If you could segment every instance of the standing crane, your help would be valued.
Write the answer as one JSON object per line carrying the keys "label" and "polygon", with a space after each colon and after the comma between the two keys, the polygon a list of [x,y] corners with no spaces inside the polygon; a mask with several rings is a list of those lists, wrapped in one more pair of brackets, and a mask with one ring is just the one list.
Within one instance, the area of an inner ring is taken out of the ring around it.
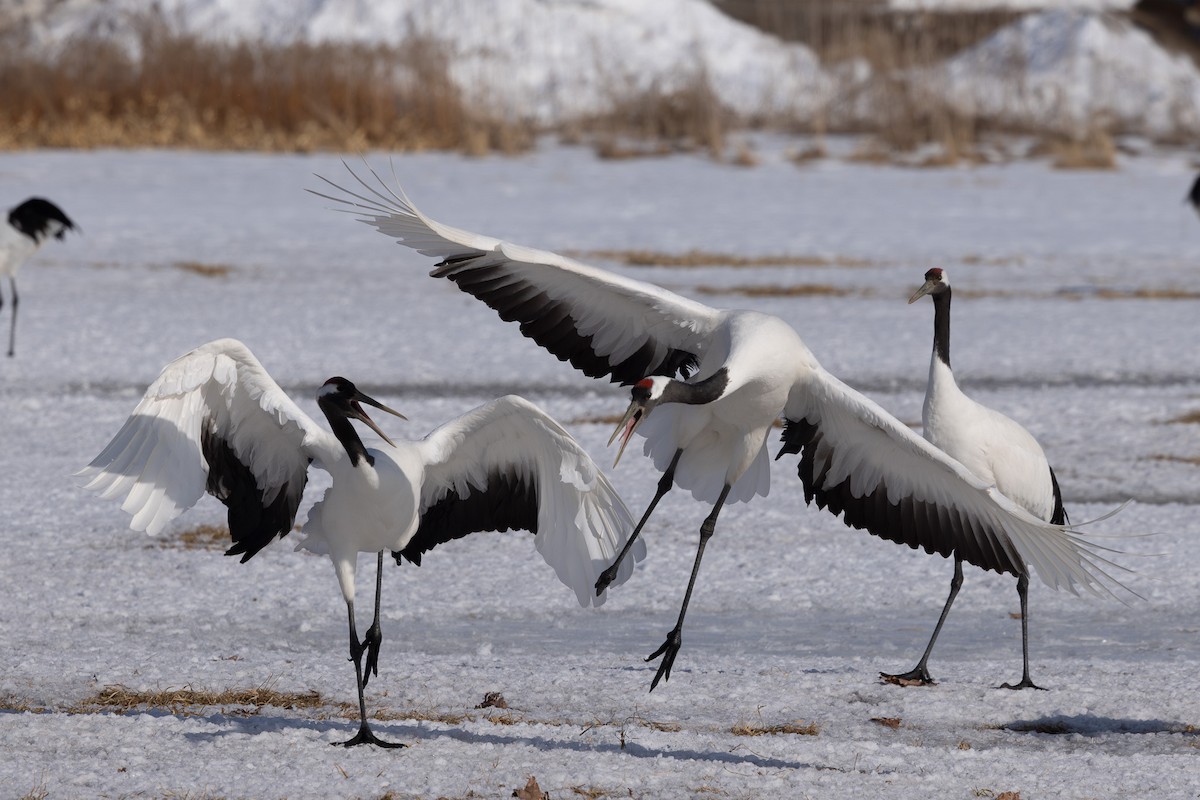
{"label": "standing crane", "polygon": [[[16,284],[16,274],[21,265],[30,257],[50,238],[63,240],[67,231],[78,229],[58,206],[45,199],[34,197],[27,200],[9,211],[6,224],[0,227],[0,276],[8,275],[12,305],[9,342],[7,354],[11,358],[15,353],[15,334],[19,297]],[[3,297],[0,293],[0,308],[3,308]]]}
{"label": "standing crane", "polygon": [[[967,397],[957,385],[950,364],[950,308],[952,292],[945,270],[936,267],[925,272],[925,283],[909,298],[909,304],[929,295],[935,307],[933,349],[922,416],[924,438],[1035,517],[1059,526],[1069,524],[1057,479],[1039,443],[1025,428],[1006,416]],[[915,668],[903,674],[880,674],[885,681],[907,685],[926,685],[934,682],[927,669],[927,661],[963,581],[962,564],[964,558],[974,563],[968,550],[956,548],[952,551],[955,567],[948,597],[923,655]],[[1000,564],[1000,572],[1016,575],[1022,622],[1023,675],[1017,684],[1004,683],[1001,687],[1013,689],[1038,688],[1030,678],[1028,642],[1028,602],[1029,568],[1024,562],[1008,560]]]}
{"label": "standing crane", "polygon": [[842,517],[846,525],[945,556],[958,550],[972,563],[1001,572],[1008,565],[1031,565],[1052,588],[1111,595],[1109,568],[1116,566],[1077,531],[1036,517],[823,368],[791,326],[776,317],[755,311],[714,309],[656,286],[597,269],[566,257],[446,226],[425,216],[401,193],[392,192],[376,174],[378,189],[355,176],[367,193],[351,192],[328,181],[342,196],[320,195],[345,204],[362,221],[420,253],[440,259],[430,275],[448,280],[497,311],[503,320],[519,322],[521,333],[591,377],[604,377],[631,386],[631,403],[612,437],[621,439],[618,460],[635,431],[645,436],[645,451],[662,473],[655,494],[619,557],[595,583],[598,593],[615,580],[626,555],[661,498],[676,484],[713,508],[701,525],[698,549],[676,625],[647,661],[663,656],[650,688],[667,679],[682,644],[682,628],[704,552],[723,506],[769,493],[770,474],[766,440],[777,418],[784,418],[783,453],[800,454],[798,473],[808,502]]}
{"label": "standing crane", "polygon": [[[371,674],[378,674],[380,596],[384,550],[419,565],[423,554],[439,544],[479,531],[521,529],[535,533],[535,547],[583,605],[604,602],[591,594],[596,575],[621,547],[632,525],[632,517],[603,473],[565,430],[539,408],[515,395],[494,400],[438,427],[421,440],[393,443],[367,414],[362,403],[401,417],[341,377],[328,379],[316,399],[333,432],[317,424],[290,400],[243,343],[225,338],[201,346],[165,366],[118,433],[80,475],[88,479],[85,487],[107,498],[125,497],[122,509],[132,515],[131,528],[155,535],[207,492],[226,504],[232,545],[225,555],[240,555],[243,563],[292,529],[311,461],[331,475],[332,485],[310,511],[298,547],[330,556],[348,610],[350,655],[355,667],[360,716],[360,731],[343,745],[403,746],[378,739],[369,727],[363,693]],[[378,553],[374,621],[361,641],[356,632],[354,602],[357,555],[361,552]],[[368,448],[350,421],[362,421],[386,442]],[[633,572],[632,564],[617,577],[622,582]]]}

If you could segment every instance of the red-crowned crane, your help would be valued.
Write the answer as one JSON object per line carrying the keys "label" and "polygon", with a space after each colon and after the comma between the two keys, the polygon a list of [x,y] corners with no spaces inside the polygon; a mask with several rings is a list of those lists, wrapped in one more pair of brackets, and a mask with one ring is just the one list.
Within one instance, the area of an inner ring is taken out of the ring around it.
{"label": "red-crowned crane", "polygon": [[1191,205],[1196,212],[1200,215],[1200,176],[1199,174],[1193,183],[1189,192],[1185,198],[1185,202]]}
{"label": "red-crowned crane", "polygon": [[[116,436],[82,473],[88,488],[107,498],[122,497],[133,528],[155,535],[208,491],[227,506],[232,547],[226,553],[247,560],[292,529],[311,461],[332,475],[332,485],[309,512],[299,547],[330,556],[348,609],[350,653],[355,666],[360,716],[360,731],[343,745],[400,746],[377,738],[368,724],[363,690],[377,667],[380,644],[380,595],[384,550],[420,565],[422,554],[441,543],[478,531],[520,529],[535,532],[535,547],[583,605],[604,602],[591,593],[597,573],[622,548],[633,519],[608,480],[571,436],[541,409],[515,395],[494,400],[440,426],[419,441],[392,442],[366,414],[363,403],[401,417],[339,376],[326,381],[316,399],[333,432],[321,427],[290,400],[243,343],[224,338],[204,345],[166,365]],[[361,552],[378,553],[374,621],[361,642],[356,631],[354,604],[357,555]],[[350,421],[363,421],[387,443],[367,447]],[[623,581],[632,573],[632,564],[616,578]]]}
{"label": "red-crowned crane", "polygon": [[[367,194],[356,194],[334,184],[344,197],[321,196],[344,203],[366,223],[420,253],[440,259],[430,275],[445,278],[498,311],[503,320],[518,322],[523,334],[588,375],[631,385],[632,402],[616,431],[622,452],[635,430],[646,437],[645,451],[663,473],[653,499],[628,541],[634,542],[661,497],[676,484],[713,507],[701,527],[698,549],[676,625],[647,661],[663,656],[650,688],[667,679],[682,642],[682,627],[703,555],[723,505],[768,494],[770,474],[766,442],[773,425],[781,415],[785,423],[781,453],[800,454],[798,471],[808,502],[842,515],[846,524],[888,539],[946,555],[958,551],[972,563],[998,571],[1027,571],[1030,564],[1051,587],[1110,594],[1108,568],[1114,565],[1077,531],[1039,519],[824,369],[788,323],[756,311],[714,309],[646,283],[594,268],[563,256],[456,229],[432,220],[377,178],[379,189],[359,179]],[[596,583],[599,592],[615,579],[624,551]]]}
{"label": "red-crowned crane", "polygon": [[[30,257],[50,238],[64,239],[66,231],[78,229],[59,207],[46,199],[34,197],[26,200],[8,212],[6,224],[0,227],[0,276],[8,276],[12,304],[9,342],[7,354],[11,358],[15,353],[15,333],[19,300],[16,283],[16,274],[21,265]],[[3,308],[3,297],[0,293],[0,308]]]}
{"label": "red-crowned crane", "polygon": [[[944,269],[934,268],[926,271],[924,284],[909,298],[909,304],[929,295],[935,307],[933,347],[922,417],[925,438],[1035,517],[1063,527],[1068,521],[1057,479],[1040,445],[1028,431],[1011,419],[970,399],[957,385],[950,364],[950,308],[952,292]],[[953,548],[954,570],[949,595],[923,655],[914,669],[902,674],[880,674],[885,681],[907,685],[924,685],[934,683],[927,669],[927,661],[963,581],[962,560],[974,562],[964,550]],[[1024,562],[1003,563],[1001,571],[1016,575],[1022,622],[1023,674],[1020,683],[1004,683],[1001,687],[1013,689],[1038,688],[1030,678],[1028,643],[1028,599],[1029,569]]]}

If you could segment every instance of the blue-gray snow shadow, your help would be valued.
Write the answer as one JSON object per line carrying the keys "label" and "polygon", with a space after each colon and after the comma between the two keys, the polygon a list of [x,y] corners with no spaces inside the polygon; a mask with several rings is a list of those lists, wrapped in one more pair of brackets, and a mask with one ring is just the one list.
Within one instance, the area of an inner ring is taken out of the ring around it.
{"label": "blue-gray snow shadow", "polygon": [[[830,765],[812,764],[731,752],[704,752],[692,750],[671,750],[650,748],[628,741],[622,746],[618,743],[596,743],[556,740],[534,735],[526,736],[507,734],[478,734],[451,725],[443,730],[433,730],[420,723],[372,720],[372,730],[383,739],[414,746],[433,739],[448,738],[470,744],[523,745],[546,751],[563,750],[591,753],[609,753],[649,759],[662,758],[709,761],[735,765],[750,765],[763,768],[800,770],[807,769],[836,769]],[[348,720],[313,720],[296,717],[235,716],[215,714],[199,718],[222,729],[217,731],[184,733],[184,738],[194,742],[213,741],[235,733],[253,735],[305,728],[321,734],[331,731],[344,732],[348,739],[357,729],[357,722]],[[129,712],[169,716],[167,711]],[[614,726],[613,738],[619,736]]]}
{"label": "blue-gray snow shadow", "polygon": [[1180,722],[1157,720],[1117,719],[1087,715],[1066,716],[1055,715],[1031,720],[1016,720],[1001,726],[1003,730],[1015,732],[1054,735],[1078,734],[1084,736],[1100,736],[1110,734],[1182,734],[1188,736],[1200,736],[1200,727]]}

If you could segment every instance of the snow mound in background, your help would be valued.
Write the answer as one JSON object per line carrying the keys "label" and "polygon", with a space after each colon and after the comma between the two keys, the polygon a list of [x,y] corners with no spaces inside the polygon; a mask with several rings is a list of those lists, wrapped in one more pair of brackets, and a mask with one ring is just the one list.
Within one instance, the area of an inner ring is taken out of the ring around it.
{"label": "snow mound in background", "polygon": [[1148,34],[1124,19],[1092,12],[1055,10],[1026,16],[948,62],[943,73],[950,101],[965,112],[999,119],[1009,123],[1059,127],[1065,131],[1076,131],[1094,121],[1115,123],[1117,129],[1161,136],[1200,132],[1200,72],[1189,58],[1164,51]]}
{"label": "snow mound in background", "polygon": [[[274,0],[161,0],[159,7],[182,30],[221,40],[395,43],[417,36],[441,40],[449,50],[452,77],[470,101],[496,112],[550,123],[606,110],[614,97],[650,90],[676,92],[703,75],[726,106],[744,115],[780,112],[808,114],[827,101],[833,86],[809,48],[780,41],[722,14],[703,0],[495,0],[482,5],[476,0],[308,0],[281,4]],[[71,0],[46,17],[36,32],[45,44],[62,43],[74,35],[101,32],[134,45],[133,18],[147,7],[142,0],[116,0],[103,4]]]}

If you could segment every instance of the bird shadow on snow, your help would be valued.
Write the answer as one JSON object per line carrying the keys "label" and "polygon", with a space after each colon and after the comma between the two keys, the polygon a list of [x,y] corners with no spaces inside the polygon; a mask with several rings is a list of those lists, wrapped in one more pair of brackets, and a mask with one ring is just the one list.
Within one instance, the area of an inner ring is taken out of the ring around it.
{"label": "bird shadow on snow", "polygon": [[1188,736],[1200,736],[1200,727],[1187,723],[1159,720],[1118,719],[1085,715],[1068,716],[1056,715],[1030,720],[1018,720],[1002,725],[1002,729],[1015,732],[1059,735],[1074,734],[1085,736],[1099,736],[1111,734],[1182,734]]}
{"label": "bird shadow on snow", "polygon": [[[822,765],[764,757],[752,753],[708,752],[693,750],[670,750],[647,747],[626,740],[625,744],[562,740],[530,735],[476,733],[456,727],[434,730],[417,723],[410,724],[373,720],[373,730],[383,738],[395,740],[411,746],[442,738],[446,738],[471,744],[506,745],[525,745],[542,751],[565,750],[587,753],[608,753],[650,759],[665,758],[708,761],[736,765],[749,765],[763,768],[800,770],[821,768]],[[354,722],[345,720],[313,720],[291,717],[242,716],[215,714],[196,718],[214,726],[220,730],[184,733],[184,737],[194,743],[219,741],[223,737],[237,734],[256,735],[267,733],[280,733],[302,729],[324,734],[330,731],[344,732],[348,738],[354,731]],[[165,717],[172,715],[165,711],[143,712]]]}

